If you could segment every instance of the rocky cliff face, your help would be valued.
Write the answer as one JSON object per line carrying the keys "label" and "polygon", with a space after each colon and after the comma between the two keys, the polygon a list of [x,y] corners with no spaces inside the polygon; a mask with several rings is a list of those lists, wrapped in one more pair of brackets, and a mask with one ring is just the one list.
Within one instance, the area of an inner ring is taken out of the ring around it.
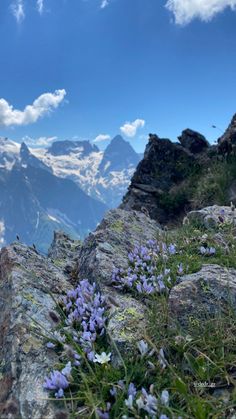
{"label": "rocky cliff face", "polygon": [[179,143],[174,143],[167,139],[161,139],[155,135],[150,134],[143,160],[139,164],[133,177],[127,193],[123,199],[122,208],[128,210],[133,209],[142,211],[162,224],[173,224],[183,219],[184,214],[190,210],[200,208],[207,204],[228,204],[235,201],[235,185],[236,175],[235,171],[234,142],[236,118],[234,117],[229,127],[217,146],[210,146],[204,136],[187,128],[179,138]]}
{"label": "rocky cliff face", "polygon": [[166,223],[166,213],[165,209],[161,207],[161,202],[162,198],[167,192],[171,192],[171,188],[177,186],[193,173],[197,168],[197,164],[195,158],[189,151],[178,144],[173,143],[167,139],[161,139],[154,135],[150,135],[148,144],[146,148],[143,160],[139,164],[133,177],[127,194],[124,198],[121,208],[128,209],[143,210],[152,218],[157,220],[162,223]]}
{"label": "rocky cliff face", "polygon": [[233,152],[235,155],[236,149],[236,113],[232,118],[231,122],[228,127],[224,134],[218,139],[218,147],[221,154],[229,154]]}

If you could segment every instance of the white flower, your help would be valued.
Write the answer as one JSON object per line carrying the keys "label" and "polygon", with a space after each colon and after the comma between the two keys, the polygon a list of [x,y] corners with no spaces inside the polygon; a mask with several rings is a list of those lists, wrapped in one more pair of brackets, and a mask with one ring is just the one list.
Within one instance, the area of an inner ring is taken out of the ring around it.
{"label": "white flower", "polygon": [[168,406],[169,402],[169,392],[167,390],[163,390],[161,394],[161,402],[164,406]]}
{"label": "white flower", "polygon": [[140,340],[142,341],[139,341],[137,345],[140,352],[141,356],[144,356],[148,351],[149,350],[147,342],[143,341],[145,340]]}
{"label": "white flower", "polygon": [[103,351],[101,355],[97,354],[95,354],[93,362],[94,361],[96,363],[105,364],[109,362],[110,362],[111,358],[111,353],[107,354],[104,352]]}

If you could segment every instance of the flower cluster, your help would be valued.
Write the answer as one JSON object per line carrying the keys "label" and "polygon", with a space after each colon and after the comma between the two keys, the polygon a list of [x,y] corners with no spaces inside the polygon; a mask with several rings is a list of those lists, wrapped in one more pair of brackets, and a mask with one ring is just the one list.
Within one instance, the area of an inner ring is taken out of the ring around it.
{"label": "flower cluster", "polygon": [[71,368],[71,362],[69,362],[62,371],[55,370],[51,372],[49,377],[46,377],[43,387],[48,390],[56,390],[55,395],[56,398],[60,398],[64,396],[64,390],[69,387],[69,383],[68,379],[70,378],[72,366]]}
{"label": "flower cluster", "polygon": [[[124,402],[124,407],[130,412],[135,415],[140,415],[142,411],[150,417],[154,418],[169,419],[160,412],[165,407],[169,405],[169,393],[167,390],[163,390],[161,394],[158,398],[154,395],[154,386],[150,385],[149,392],[143,387],[139,392],[135,385],[131,382],[128,387],[127,392],[127,397]],[[124,393],[126,387],[124,381],[120,380],[110,391],[110,393],[115,399],[118,395],[119,391],[123,391]],[[124,414],[123,419],[127,419],[130,417]],[[107,418],[109,418],[109,414],[107,410],[106,412]],[[99,416],[100,418],[105,417],[103,416]]]}
{"label": "flower cluster", "polygon": [[207,247],[201,246],[199,250],[201,254],[201,255],[206,256],[211,256],[215,255],[216,251],[217,250],[213,247]]}
{"label": "flower cluster", "polygon": [[[158,243],[154,240],[149,240],[145,246],[135,246],[134,250],[128,254],[129,266],[127,271],[120,269],[114,269],[112,276],[112,282],[114,286],[120,289],[132,289],[141,294],[152,294],[157,292],[159,293],[168,289],[171,284],[171,273],[170,269],[167,269],[166,264],[168,258],[176,253],[176,248],[174,244],[167,245],[165,242]],[[180,263],[179,270],[182,274],[182,265]]]}
{"label": "flower cluster", "polygon": [[86,352],[90,360],[94,360],[94,343],[98,336],[102,336],[105,330],[104,328],[106,320],[105,313],[105,301],[103,296],[98,292],[97,292],[95,283],[91,284],[86,279],[81,281],[75,289],[68,291],[67,295],[62,300],[67,319],[66,321],[67,325],[73,327],[73,337],[74,341],[79,343],[84,351]]}

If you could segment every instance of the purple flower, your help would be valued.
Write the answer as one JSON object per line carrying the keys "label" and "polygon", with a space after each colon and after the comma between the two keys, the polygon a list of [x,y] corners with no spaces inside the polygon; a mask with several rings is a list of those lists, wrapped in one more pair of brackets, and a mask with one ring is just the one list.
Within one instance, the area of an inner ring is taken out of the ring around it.
{"label": "purple flower", "polygon": [[96,412],[99,418],[100,419],[109,419],[110,415],[109,417],[109,413],[100,409],[97,409]]}
{"label": "purple flower", "polygon": [[168,250],[171,256],[172,255],[176,254],[176,246],[174,244],[170,244],[168,248]]}
{"label": "purple flower", "polygon": [[67,317],[66,323],[74,328],[73,335],[73,340],[80,343],[83,349],[86,353],[91,351],[93,343],[96,340],[98,335],[104,334],[105,330],[104,326],[106,322],[105,309],[105,299],[100,293],[96,291],[96,283],[90,284],[88,280],[84,278],[74,290],[68,291],[67,295],[63,300]]}
{"label": "purple flower", "polygon": [[157,410],[157,406],[158,402],[156,397],[151,394],[148,394],[146,390],[143,387],[142,389],[142,395],[136,400],[136,404],[137,404],[139,410],[143,409],[144,410],[153,417],[156,417]]}
{"label": "purple flower", "polygon": [[127,409],[132,409],[133,407],[133,405],[134,399],[132,395],[130,395],[129,394],[128,399],[125,400],[125,405],[129,408]]}
{"label": "purple flower", "polygon": [[110,393],[114,398],[117,394],[117,390],[115,386],[113,386],[111,390],[110,388]]}
{"label": "purple flower", "polygon": [[210,255],[214,255],[216,253],[216,249],[214,247],[210,247],[209,249],[209,253]]}
{"label": "purple flower", "polygon": [[134,399],[137,393],[137,391],[135,385],[132,383],[130,383],[128,389],[128,396],[132,396]]}
{"label": "purple flower", "polygon": [[202,246],[201,246],[199,250],[200,250],[201,254],[204,255],[206,254],[206,248]]}
{"label": "purple flower", "polygon": [[178,272],[177,270],[178,274],[182,275],[184,271],[183,266],[183,265],[181,262],[178,266]]}
{"label": "purple flower", "polygon": [[93,351],[89,351],[87,354],[87,359],[88,357],[89,361],[94,361],[95,356],[95,352]]}
{"label": "purple flower", "polygon": [[162,271],[163,261],[163,257],[167,261],[169,256],[176,253],[176,247],[173,243],[168,246],[162,241],[159,246],[155,240],[149,240],[145,246],[141,245],[136,245],[133,250],[133,251],[128,254],[129,266],[126,272],[115,269],[112,275],[112,281],[115,287],[119,289],[124,289],[133,290],[141,294],[150,294],[159,293],[167,289],[167,284],[172,282],[170,269],[166,268],[162,272],[158,274],[159,262]]}
{"label": "purple flower", "polygon": [[163,281],[161,280],[158,281],[159,289],[160,292],[166,289],[166,287]]}
{"label": "purple flower", "polygon": [[201,254],[207,256],[211,256],[215,255],[216,251],[217,250],[213,247],[208,248],[208,247],[201,246],[200,249],[199,248]]}
{"label": "purple flower", "polygon": [[144,410],[150,414],[151,415],[155,415],[157,411],[157,401],[156,397],[150,394],[145,397],[145,403]]}
{"label": "purple flower", "polygon": [[109,403],[107,403],[106,408],[106,410],[97,409],[96,412],[99,418],[100,419],[109,419],[110,415],[109,417],[109,413],[108,413],[111,407],[111,404]]}
{"label": "purple flower", "polygon": [[124,390],[125,388],[125,384],[123,380],[119,380],[118,383],[117,383],[120,388],[120,389]]}
{"label": "purple flower", "polygon": [[61,373],[68,378],[71,374],[72,366],[71,367],[71,362],[68,362],[64,368],[62,369]]}
{"label": "purple flower", "polygon": [[51,342],[49,342],[46,344],[47,348],[52,349],[53,349],[57,346],[53,343]]}
{"label": "purple flower", "polygon": [[56,399],[57,398],[61,398],[64,397],[64,391],[61,387],[55,394]]}
{"label": "purple flower", "polygon": [[46,389],[51,390],[55,390],[66,389],[69,385],[69,383],[66,377],[59,371],[55,370],[51,372],[49,377],[46,377],[45,380],[43,387]]}

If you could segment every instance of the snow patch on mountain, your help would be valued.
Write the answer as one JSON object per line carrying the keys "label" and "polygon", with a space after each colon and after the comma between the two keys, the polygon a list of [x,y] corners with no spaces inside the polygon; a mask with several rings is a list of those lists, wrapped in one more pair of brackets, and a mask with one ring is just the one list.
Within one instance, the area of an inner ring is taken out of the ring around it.
{"label": "snow patch on mountain", "polygon": [[[110,207],[115,207],[120,204],[123,196],[125,194],[130,182],[130,180],[135,170],[136,166],[129,163],[127,166],[119,170],[108,170],[113,168],[110,159],[103,164],[105,152],[101,151],[93,151],[89,154],[85,155],[83,150],[79,147],[74,147],[72,151],[70,150],[65,153],[67,154],[51,154],[50,150],[40,149],[31,149],[30,152],[41,161],[52,169],[54,174],[59,177],[68,178],[72,180],[80,186],[88,195],[105,203]],[[119,156],[117,158],[119,162]]]}
{"label": "snow patch on mountain", "polygon": [[8,170],[11,170],[16,160],[19,156],[20,148],[20,144],[18,144],[6,138],[0,137],[0,168],[4,168]]}

